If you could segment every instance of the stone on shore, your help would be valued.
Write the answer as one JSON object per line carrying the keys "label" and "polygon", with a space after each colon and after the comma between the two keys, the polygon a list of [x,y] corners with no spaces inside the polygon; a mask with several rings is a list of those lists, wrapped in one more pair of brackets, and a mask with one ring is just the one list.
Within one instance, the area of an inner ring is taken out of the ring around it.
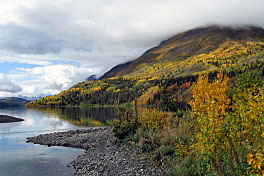
{"label": "stone on shore", "polygon": [[138,151],[127,146],[119,146],[115,145],[114,139],[111,127],[96,127],[83,130],[70,131],[64,132],[59,132],[48,134],[41,135],[34,137],[27,138],[27,142],[31,142],[36,144],[40,144],[48,146],[62,146],[78,148],[86,150],[84,155],[79,156],[71,163],[75,169],[75,176],[95,176],[99,175],[112,176],[121,176],[154,175],[165,175],[168,170],[167,166],[165,164],[158,167],[153,165],[149,162],[147,154],[144,154]]}

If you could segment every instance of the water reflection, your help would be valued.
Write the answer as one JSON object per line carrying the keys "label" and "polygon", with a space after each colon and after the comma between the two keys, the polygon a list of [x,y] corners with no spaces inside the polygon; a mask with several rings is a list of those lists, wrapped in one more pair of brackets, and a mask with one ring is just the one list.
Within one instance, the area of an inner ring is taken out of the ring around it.
{"label": "water reflection", "polygon": [[[67,129],[72,129],[76,128],[75,126],[65,121],[58,119],[56,115],[52,116],[40,111],[31,109],[32,110],[28,110],[24,108],[10,108],[6,109],[0,109],[0,114],[8,115],[16,117],[22,118],[25,120],[21,122],[20,122],[1,124],[0,125],[0,138],[3,134],[7,133],[11,133],[9,134],[15,137],[17,135],[16,133],[28,132],[43,131],[57,131]],[[24,134],[19,134],[19,136],[23,135]]]}
{"label": "water reflection", "polygon": [[34,110],[40,112],[38,113],[43,113],[49,116],[54,118],[55,117],[68,122],[75,125],[80,126],[103,126],[108,125],[109,121],[117,117],[116,116],[117,111],[124,111],[123,107],[118,109],[117,108],[111,107],[66,107],[64,108],[33,108],[35,109],[29,108],[29,110]]}

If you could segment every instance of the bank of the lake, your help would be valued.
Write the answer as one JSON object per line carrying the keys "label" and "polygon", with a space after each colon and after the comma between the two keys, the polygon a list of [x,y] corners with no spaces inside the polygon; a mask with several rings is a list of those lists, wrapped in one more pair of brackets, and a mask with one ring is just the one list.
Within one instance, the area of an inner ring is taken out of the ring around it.
{"label": "bank of the lake", "polygon": [[95,127],[83,130],[79,130],[53,133],[41,135],[35,137],[31,137],[27,138],[27,142],[32,142],[32,143],[50,146],[62,146],[85,149],[85,154],[78,156],[72,163],[75,170],[74,176],[87,175],[91,176],[100,175],[114,176],[121,175],[164,175],[168,169],[165,165],[155,166],[150,163],[147,155],[140,152],[127,146],[119,146],[115,144],[115,140],[112,133],[112,129],[109,127]]}

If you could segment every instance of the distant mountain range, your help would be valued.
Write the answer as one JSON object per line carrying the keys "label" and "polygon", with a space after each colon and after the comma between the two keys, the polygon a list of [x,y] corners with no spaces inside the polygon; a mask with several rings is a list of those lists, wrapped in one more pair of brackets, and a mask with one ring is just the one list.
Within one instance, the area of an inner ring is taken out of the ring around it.
{"label": "distant mountain range", "polygon": [[22,98],[14,97],[6,97],[8,98],[4,98],[0,99],[0,108],[12,107],[23,106],[30,102],[31,101]]}
{"label": "distant mountain range", "polygon": [[36,100],[46,96],[49,96],[47,95],[41,95],[39,96],[31,96],[33,97],[27,96],[18,96],[18,98],[20,98],[31,101],[34,100]]}

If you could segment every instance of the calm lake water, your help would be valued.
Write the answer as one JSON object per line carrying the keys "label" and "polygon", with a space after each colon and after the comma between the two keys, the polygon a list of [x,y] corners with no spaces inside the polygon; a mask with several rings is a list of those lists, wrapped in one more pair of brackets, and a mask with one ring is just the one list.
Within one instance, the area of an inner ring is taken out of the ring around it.
{"label": "calm lake water", "polygon": [[27,137],[35,136],[41,134],[73,129],[89,127],[90,126],[99,126],[106,125],[108,120],[110,120],[115,117],[116,110],[113,108],[104,108],[68,108],[36,109],[16,108],[0,109],[0,114],[5,115],[10,115],[16,117],[22,118],[26,121],[20,122],[0,124],[0,176],[65,176],[72,175],[74,171],[73,167],[68,167],[71,161],[79,155],[84,153],[84,150],[62,147],[49,147],[27,143],[25,141]]}

